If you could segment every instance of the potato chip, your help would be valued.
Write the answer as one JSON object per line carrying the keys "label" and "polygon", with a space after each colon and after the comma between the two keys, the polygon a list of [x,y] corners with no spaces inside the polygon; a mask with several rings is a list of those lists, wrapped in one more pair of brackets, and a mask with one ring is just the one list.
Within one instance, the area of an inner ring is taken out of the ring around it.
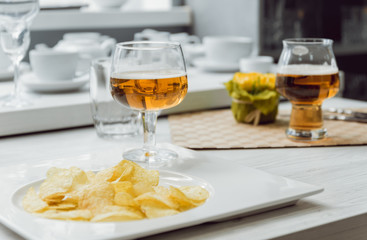
{"label": "potato chip", "polygon": [[70,175],[70,171],[66,169],[54,168],[52,168],[48,171],[46,180],[42,183],[40,187],[39,194],[41,198],[42,199],[46,201],[48,199],[52,201],[52,199],[58,199],[62,200],[63,199],[66,192],[69,191],[72,185],[72,176]]}
{"label": "potato chip", "polygon": [[209,192],[205,189],[199,186],[182,186],[184,187],[179,187],[179,191],[180,189],[188,198],[197,203],[201,203],[200,204],[206,201],[206,200],[209,196]]}
{"label": "potato chip", "polygon": [[135,198],[135,201],[142,206],[150,206],[160,208],[167,208],[176,209],[179,207],[178,204],[173,201],[166,196],[158,194],[159,193],[153,192],[147,192]]}
{"label": "potato chip", "polygon": [[177,208],[181,211],[185,211],[195,207],[199,205],[190,199],[182,192],[177,188],[170,186],[169,189],[169,198],[173,201],[180,207]]}
{"label": "potato chip", "polygon": [[115,206],[109,206],[105,208],[103,212],[94,216],[91,220],[93,222],[103,222],[120,221],[124,221],[139,220],[145,218],[144,214],[137,210],[132,208],[123,207]]}
{"label": "potato chip", "polygon": [[80,185],[84,185],[84,184],[88,183],[88,178],[85,172],[82,170],[76,167],[71,167],[69,171],[71,172],[73,180],[72,184],[72,188],[76,188]]}
{"label": "potato chip", "polygon": [[87,175],[84,171],[79,172],[80,169],[71,168],[74,174],[73,183],[71,188],[67,194],[66,192],[63,202],[67,203],[73,203],[77,204],[82,196],[83,196],[85,188],[87,187],[90,181]]}
{"label": "potato chip", "polygon": [[46,180],[40,186],[39,194],[37,194],[34,188],[30,188],[24,198],[22,203],[25,210],[43,217],[55,219],[68,220],[75,220],[99,222],[139,220],[145,218],[154,218],[173,215],[200,205],[209,197],[209,193],[204,189],[198,186],[189,186],[177,188],[172,186],[167,187],[159,186],[159,172],[156,170],[146,170],[134,162],[123,160],[113,167],[108,168],[97,173],[90,171],[85,172],[78,168],[72,166],[70,169],[56,168],[49,169]]}
{"label": "potato chip", "polygon": [[119,175],[118,176],[116,179],[116,181],[129,181],[131,178],[134,172],[134,166],[131,162],[124,160],[123,159],[115,168],[115,175]]}
{"label": "potato chip", "polygon": [[157,186],[159,183],[159,172],[156,170],[147,170],[139,166],[140,167],[135,167],[135,170],[133,175],[131,179],[131,182],[134,183],[144,182],[148,183],[152,186]]}
{"label": "potato chip", "polygon": [[162,195],[166,195],[167,197],[170,193],[169,189],[163,186],[157,186],[153,187],[154,191],[159,194]]}
{"label": "potato chip", "polygon": [[71,167],[70,169],[52,168],[48,171],[46,180],[41,184],[39,194],[42,199],[47,202],[54,203],[60,201],[64,198],[66,193],[73,190],[77,190],[81,186],[82,186],[89,181],[84,171],[80,169],[75,167]]}
{"label": "potato chip", "polygon": [[87,171],[86,174],[89,182],[91,182],[95,181],[96,174],[92,171]]}
{"label": "potato chip", "polygon": [[114,203],[117,205],[122,206],[137,207],[139,206],[132,196],[128,193],[126,192],[117,192],[115,195],[114,199]]}
{"label": "potato chip", "polygon": [[148,192],[154,192],[154,190],[150,183],[146,182],[139,182],[135,184],[134,183],[133,188],[134,196],[138,196]]}
{"label": "potato chip", "polygon": [[106,213],[108,212],[125,211],[130,211],[135,213],[136,214],[140,215],[144,217],[144,215],[140,209],[141,208],[136,208],[127,206],[109,205],[110,206],[106,206],[101,209],[100,214]]}
{"label": "potato chip", "polygon": [[113,205],[114,201],[114,190],[112,186],[109,182],[99,182],[97,183],[88,185],[85,189],[83,195],[80,200],[78,206],[82,209],[89,209],[93,214],[97,214],[98,213],[106,206]]}
{"label": "potato chip", "polygon": [[90,210],[75,210],[67,211],[53,210],[49,210],[42,213],[38,214],[40,216],[53,219],[66,220],[76,220],[83,221],[90,220],[93,216]]}
{"label": "potato chip", "polygon": [[113,174],[111,178],[108,180],[112,182],[117,180],[120,177],[124,170],[120,165],[117,165],[113,167]]}
{"label": "potato chip", "polygon": [[120,192],[126,192],[133,196],[134,196],[134,191],[132,183],[128,181],[124,181],[120,182],[113,182],[112,185],[114,187],[115,193]]}
{"label": "potato chip", "polygon": [[[64,198],[59,202],[57,203],[70,203],[75,204],[77,205],[84,194],[85,189],[89,186],[87,185],[83,185],[85,186],[80,186],[80,187],[65,194]],[[54,203],[55,204],[58,202]],[[51,204],[50,202],[49,204]]]}
{"label": "potato chip", "polygon": [[95,182],[107,182],[111,181],[112,177],[113,179],[114,173],[114,169],[112,168],[108,168],[103,170],[102,170],[98,172],[95,176],[93,180]]}
{"label": "potato chip", "polygon": [[180,213],[179,211],[173,209],[161,207],[157,207],[151,206],[145,205],[147,206],[141,206],[141,208],[144,213],[148,219],[161,217],[174,215]]}
{"label": "potato chip", "polygon": [[53,198],[48,198],[42,199],[48,204],[52,204],[50,205],[57,204],[61,203],[64,198],[65,198],[65,194],[64,193],[60,193],[60,195],[53,195]]}
{"label": "potato chip", "polygon": [[47,209],[49,210],[53,209],[51,210],[71,210],[76,208],[78,206],[75,204],[71,203],[67,203],[61,202],[61,203],[54,205],[49,205]]}
{"label": "potato chip", "polygon": [[31,187],[27,192],[22,202],[23,208],[27,211],[32,213],[37,212],[41,212],[47,209],[48,205],[48,204],[41,199],[37,194],[33,187]]}

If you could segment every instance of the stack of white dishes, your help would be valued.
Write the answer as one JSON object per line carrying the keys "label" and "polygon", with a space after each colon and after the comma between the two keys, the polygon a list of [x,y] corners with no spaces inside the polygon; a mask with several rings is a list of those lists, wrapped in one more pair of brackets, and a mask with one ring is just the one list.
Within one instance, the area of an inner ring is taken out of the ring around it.
{"label": "stack of white dishes", "polygon": [[34,50],[30,51],[30,61],[33,72],[22,75],[22,82],[29,90],[40,92],[55,92],[77,90],[83,87],[89,80],[89,70],[91,62],[95,59],[110,56],[116,44],[116,40],[107,36],[102,35],[96,32],[81,32],[79,33],[66,33],[60,41],[52,48],[44,44],[38,44]]}
{"label": "stack of white dishes", "polygon": [[193,65],[198,68],[206,71],[223,72],[234,72],[239,70],[239,62],[241,58],[250,57],[253,51],[253,41],[250,37],[232,36],[207,36],[203,38],[203,46],[205,54],[205,57],[195,59],[193,62]]}

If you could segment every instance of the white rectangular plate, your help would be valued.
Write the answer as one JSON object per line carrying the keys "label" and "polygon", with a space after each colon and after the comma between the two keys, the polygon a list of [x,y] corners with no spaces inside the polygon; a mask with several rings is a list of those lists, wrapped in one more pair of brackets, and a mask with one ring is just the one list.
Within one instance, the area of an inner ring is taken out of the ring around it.
{"label": "white rectangular plate", "polygon": [[[173,216],[127,222],[119,222],[97,223],[53,220],[37,217],[24,211],[21,206],[21,201],[27,188],[33,184],[37,185],[45,176],[48,169],[53,166],[69,168],[67,167],[76,166],[86,170],[99,170],[94,168],[97,160],[91,155],[85,155],[32,164],[25,163],[20,165],[0,167],[0,186],[2,193],[0,200],[0,222],[24,237],[28,239],[116,239],[127,239],[141,237],[212,221],[216,221],[237,215],[243,215],[293,203],[302,198],[321,192],[322,188],[296,181],[283,177],[273,175],[226,160],[209,158],[198,152],[175,147],[181,158],[170,166],[169,171],[162,169],[162,184],[169,184],[178,186],[195,184],[204,187],[210,192],[210,196],[206,203],[199,207]],[[104,155],[105,166],[113,166],[121,159],[110,159]]]}

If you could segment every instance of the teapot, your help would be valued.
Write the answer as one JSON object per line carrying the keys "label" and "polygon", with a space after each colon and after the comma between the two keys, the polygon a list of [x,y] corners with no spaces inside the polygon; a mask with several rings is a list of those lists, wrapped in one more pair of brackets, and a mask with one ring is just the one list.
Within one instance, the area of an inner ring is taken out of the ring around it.
{"label": "teapot", "polygon": [[78,71],[84,72],[89,70],[90,64],[93,59],[110,56],[116,44],[116,40],[108,36],[104,36],[100,34],[95,32],[91,32],[87,33],[67,33],[63,35],[63,39],[58,42],[53,48],[53,49],[61,51],[66,51],[77,52],[79,55],[78,68],[77,66]]}

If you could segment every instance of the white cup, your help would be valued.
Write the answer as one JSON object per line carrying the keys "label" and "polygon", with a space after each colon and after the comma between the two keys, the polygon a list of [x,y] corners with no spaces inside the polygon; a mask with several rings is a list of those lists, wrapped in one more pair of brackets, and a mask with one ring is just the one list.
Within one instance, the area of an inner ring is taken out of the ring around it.
{"label": "white cup", "polygon": [[245,58],[240,59],[239,67],[241,72],[252,72],[267,73],[271,72],[273,63],[274,61],[273,57],[269,56],[257,56],[253,57]]}
{"label": "white cup", "polygon": [[247,57],[251,55],[253,47],[253,41],[250,37],[232,36],[207,36],[203,38],[203,43],[205,51],[206,57],[209,60],[217,62],[238,63],[241,58]]}
{"label": "white cup", "polygon": [[30,53],[30,61],[33,71],[39,80],[48,81],[62,81],[73,80],[75,77],[79,55],[75,52],[71,52],[50,50],[31,50]]}

